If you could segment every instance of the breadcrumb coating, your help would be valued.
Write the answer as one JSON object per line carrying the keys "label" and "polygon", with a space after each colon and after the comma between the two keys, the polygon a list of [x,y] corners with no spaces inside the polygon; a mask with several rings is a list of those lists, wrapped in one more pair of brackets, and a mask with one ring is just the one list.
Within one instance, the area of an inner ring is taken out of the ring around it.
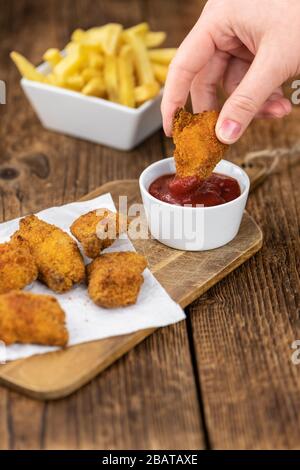
{"label": "breadcrumb coating", "polygon": [[96,258],[102,250],[111,246],[120,233],[125,232],[127,228],[126,217],[118,213],[114,213],[107,209],[97,209],[84,214],[74,221],[70,228],[71,232],[82,245],[85,254],[90,258]]}
{"label": "breadcrumb coating", "polygon": [[34,259],[29,249],[28,244],[24,241],[20,240],[16,237],[15,239],[3,244],[0,244],[0,295],[16,289],[23,289],[26,285],[30,284],[37,279],[38,273],[37,267]]}
{"label": "breadcrumb coating", "polygon": [[173,138],[175,145],[175,150],[174,155],[176,166],[176,175],[181,178],[191,176],[196,176],[200,179],[206,179],[213,171],[218,162],[223,158],[225,151],[228,146],[220,142],[217,138],[215,132],[215,127],[219,114],[215,111],[207,111],[197,114],[192,114],[181,108],[175,115],[173,126]]}
{"label": "breadcrumb coating", "polygon": [[38,268],[39,275],[39,279],[55,292],[62,293],[70,290],[75,283],[82,282],[85,278],[85,268],[82,256],[75,240],[68,234],[54,225],[49,224],[41,220],[33,214],[20,220],[20,227],[13,237],[14,240],[17,237],[26,241],[35,260]]}
{"label": "breadcrumb coating", "polygon": [[139,292],[144,280],[142,274],[147,265],[147,261],[144,256],[133,252],[115,252],[101,255],[88,265],[87,269],[88,279],[88,291],[91,298],[96,304],[102,307],[109,308],[124,307],[136,303]]}
{"label": "breadcrumb coating", "polygon": [[9,293],[0,295],[0,340],[7,345],[15,343],[27,343],[57,346],[65,346],[68,341],[68,332],[65,326],[65,314],[55,298],[47,295],[39,295],[27,292],[15,291]]}

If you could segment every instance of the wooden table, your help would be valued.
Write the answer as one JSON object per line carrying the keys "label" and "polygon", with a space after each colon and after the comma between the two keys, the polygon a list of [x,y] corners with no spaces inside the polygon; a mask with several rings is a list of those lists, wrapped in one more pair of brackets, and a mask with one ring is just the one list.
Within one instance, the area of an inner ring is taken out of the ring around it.
{"label": "wooden table", "polygon": [[[255,122],[240,142],[231,149],[229,157],[234,160],[237,156],[253,150],[285,148],[287,154],[281,158],[275,172],[250,197],[248,209],[264,231],[264,249],[189,307],[186,321],[160,330],[137,347],[81,390],[66,399],[45,403],[35,401],[0,387],[0,449],[137,449],[274,448],[300,448],[300,366],[293,365],[291,343],[300,337],[299,302],[299,207],[300,177],[299,154],[300,110],[296,108],[290,117],[280,121]],[[73,29],[113,21],[129,25],[148,19],[153,29],[168,31],[168,46],[178,45],[200,13],[202,1],[160,0],[105,1],[85,0],[0,0],[0,78],[8,84],[7,106],[0,106],[0,197],[1,219],[6,220],[51,206],[73,201],[105,182],[115,179],[136,178],[145,167],[163,155],[171,155],[172,147],[161,130],[133,151],[125,153],[49,132],[42,128],[20,89],[18,74],[8,58],[9,51],[16,49],[38,63],[45,49],[51,46],[63,47]]]}

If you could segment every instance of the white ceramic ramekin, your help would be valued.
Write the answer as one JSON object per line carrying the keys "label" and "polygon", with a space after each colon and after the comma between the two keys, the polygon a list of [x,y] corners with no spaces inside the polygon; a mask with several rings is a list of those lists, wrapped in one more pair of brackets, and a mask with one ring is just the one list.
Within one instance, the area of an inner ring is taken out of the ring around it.
{"label": "white ceramic ramekin", "polygon": [[[21,81],[21,85],[26,95],[37,114],[43,126],[48,129],[65,134],[102,144],[122,150],[130,150],[141,142],[151,134],[161,127],[162,123],[160,108],[162,96],[162,90],[158,96],[135,109],[131,108],[99,98],[86,96],[78,92],[33,81],[23,78]],[[49,69],[46,63],[37,68],[43,73],[47,73]]]}
{"label": "white ceramic ramekin", "polygon": [[189,207],[170,204],[159,200],[150,195],[148,191],[150,184],[161,175],[175,173],[175,167],[174,158],[170,157],[154,163],[145,169],[142,173],[139,180],[141,194],[151,235],[163,244],[176,249],[192,251],[200,251],[213,249],[224,245],[231,241],[238,233],[249,191],[250,182],[247,174],[238,166],[226,160],[220,160],[214,171],[233,177],[238,181],[242,194],[234,200],[221,205],[210,207]]}

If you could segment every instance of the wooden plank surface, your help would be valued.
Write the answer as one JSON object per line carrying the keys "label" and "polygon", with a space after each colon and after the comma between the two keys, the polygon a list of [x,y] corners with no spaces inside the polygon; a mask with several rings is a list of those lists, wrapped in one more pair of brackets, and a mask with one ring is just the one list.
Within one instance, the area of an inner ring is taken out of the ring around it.
{"label": "wooden plank surface", "polygon": [[[119,21],[129,26],[145,19],[145,1],[132,1],[129,9],[125,1],[65,0],[47,0],[42,3],[38,0],[0,0],[1,14],[0,40],[1,44],[0,64],[1,76],[8,84],[8,105],[1,108],[0,145],[0,169],[11,169],[18,174],[14,179],[0,178],[1,220],[7,220],[42,208],[75,200],[104,183],[115,179],[136,178],[145,167],[162,155],[162,131],[158,132],[135,150],[125,153],[48,132],[42,128],[20,89],[18,74],[8,58],[9,51],[15,49],[26,54],[30,60],[38,62],[44,50],[50,46],[62,47],[68,40],[70,33],[77,27],[87,27],[111,21]],[[66,399],[50,403],[39,403],[0,387],[0,449],[61,448],[105,448],[109,449],[150,448],[182,448],[182,441],[187,449],[203,448],[205,444],[196,380],[193,371],[187,331],[184,323],[167,328],[147,340],[110,369],[79,392]],[[191,24],[191,20],[186,18],[185,24],[179,16],[175,27],[181,40]],[[158,13],[162,8],[157,4],[155,8]],[[175,38],[172,28],[167,28]],[[5,171],[4,176],[13,173]]]}
{"label": "wooden plank surface", "polygon": [[[0,387],[0,448],[123,448],[248,448],[300,448],[299,427],[300,367],[290,364],[290,340],[300,338],[299,323],[299,131],[299,110],[297,106],[291,116],[278,122],[268,121],[254,123],[244,138],[230,150],[234,162],[253,150],[285,148],[288,156],[281,158],[275,174],[249,198],[248,210],[264,230],[265,240],[263,251],[195,302],[190,310],[190,321],[160,330],[79,392],[66,399],[50,403],[40,403]],[[128,25],[143,19],[150,19],[152,27],[168,31],[168,46],[177,45],[198,17],[204,1],[158,0],[113,1],[81,0],[0,0],[1,13],[0,18],[0,78],[8,83],[8,105],[0,107],[0,200],[2,221],[49,206],[75,200],[104,183],[114,179],[137,178],[141,170],[162,155],[171,155],[172,146],[160,131],[132,152],[123,153],[51,133],[43,130],[21,92],[16,71],[9,61],[8,52],[15,48],[37,62],[48,46],[62,47],[73,29],[110,21],[121,21]],[[18,178],[8,179],[14,172],[18,173]]]}
{"label": "wooden plank surface", "polygon": [[264,247],[247,265],[234,272],[192,305],[189,316],[204,402],[205,415],[211,446],[215,448],[265,449],[299,448],[300,404],[300,368],[291,362],[292,341],[300,338],[299,303],[299,213],[300,201],[299,182],[300,178],[299,153],[291,150],[299,144],[299,111],[295,110],[293,115],[282,123],[254,124],[239,146],[262,148],[269,146],[275,148],[287,148],[287,156],[281,158],[275,173],[250,197],[249,210],[260,224],[264,233]]}

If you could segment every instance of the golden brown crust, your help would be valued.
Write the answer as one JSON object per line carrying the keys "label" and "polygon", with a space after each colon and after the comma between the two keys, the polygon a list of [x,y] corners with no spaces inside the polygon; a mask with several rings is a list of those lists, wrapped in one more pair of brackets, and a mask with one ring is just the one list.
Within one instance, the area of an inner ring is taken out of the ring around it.
{"label": "golden brown crust", "polygon": [[47,295],[38,295],[27,292],[15,291],[0,296],[0,340],[6,344],[21,343],[31,343],[56,346],[65,346],[68,341],[68,332],[65,326],[65,314],[55,298]]}
{"label": "golden brown crust", "polygon": [[39,279],[55,292],[61,293],[70,290],[75,283],[83,282],[85,275],[85,268],[82,256],[76,243],[70,236],[58,227],[47,223],[39,219],[35,215],[24,217],[20,222],[20,227],[13,237],[14,240],[17,237],[26,241],[35,260],[39,271]]}
{"label": "golden brown crust", "polygon": [[3,244],[0,244],[0,295],[16,289],[21,289],[32,282],[37,279],[38,273],[37,266],[26,242],[21,240],[16,237],[15,239]]}
{"label": "golden brown crust", "polygon": [[114,213],[107,209],[97,209],[89,212],[81,216],[73,222],[70,228],[71,232],[82,245],[85,254],[90,258],[96,258],[102,250],[111,246],[120,233],[124,232],[127,228],[127,224],[125,220],[125,216],[123,216],[118,213]]}
{"label": "golden brown crust", "polygon": [[116,252],[101,255],[88,265],[87,269],[88,279],[88,291],[90,296],[95,303],[102,307],[109,308],[124,307],[136,303],[140,288],[144,280],[142,274],[147,265],[145,257],[134,252]]}
{"label": "golden brown crust", "polygon": [[207,111],[197,114],[192,114],[182,109],[175,114],[173,126],[173,136],[175,147],[174,155],[176,166],[176,173],[178,177],[197,176],[201,179],[207,178],[212,172],[216,165],[223,157],[227,146],[218,140],[215,133],[215,127],[219,114],[215,111]]}

